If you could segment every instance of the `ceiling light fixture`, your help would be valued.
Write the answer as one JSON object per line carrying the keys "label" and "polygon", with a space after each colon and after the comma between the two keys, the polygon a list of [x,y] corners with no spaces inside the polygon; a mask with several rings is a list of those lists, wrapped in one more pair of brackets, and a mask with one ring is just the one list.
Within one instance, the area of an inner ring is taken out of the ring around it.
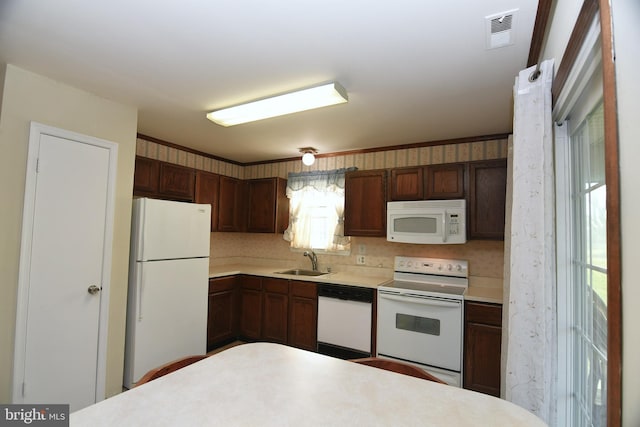
{"label": "ceiling light fixture", "polygon": [[306,166],[311,166],[315,161],[315,156],[318,152],[315,148],[311,147],[306,147],[304,148],[300,148],[299,150],[302,154],[303,152],[302,161]]}
{"label": "ceiling light fixture", "polygon": [[346,90],[337,82],[332,82],[327,84],[284,94],[210,112],[206,115],[208,119],[218,124],[226,127],[235,125],[317,108],[348,102]]}

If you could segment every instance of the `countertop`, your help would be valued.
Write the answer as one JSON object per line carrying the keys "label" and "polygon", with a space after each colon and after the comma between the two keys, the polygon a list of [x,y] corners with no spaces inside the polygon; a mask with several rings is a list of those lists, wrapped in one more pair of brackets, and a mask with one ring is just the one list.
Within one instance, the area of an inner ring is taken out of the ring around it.
{"label": "countertop", "polygon": [[253,343],[236,346],[160,378],[70,414],[71,426],[286,426],[400,426],[417,425],[440,426],[545,426],[544,422],[526,410],[507,401],[491,396],[277,344],[267,343]]}
{"label": "countertop", "polygon": [[465,300],[480,302],[485,302],[499,304],[503,304],[503,279],[472,276],[469,279],[469,286],[465,295]]}
{"label": "countertop", "polygon": [[[356,268],[352,271],[334,272],[318,276],[300,276],[277,273],[294,267],[280,267],[273,265],[268,266],[245,264],[228,264],[210,267],[209,274],[210,278],[215,278],[239,274],[243,274],[277,278],[299,280],[320,283],[329,283],[365,287],[374,289],[392,280],[393,272],[382,269],[370,268],[371,269]],[[464,299],[471,301],[503,304],[503,280],[499,278],[492,278],[472,276],[469,279],[469,287]]]}
{"label": "countertop", "polygon": [[369,274],[350,272],[335,272],[324,274],[320,276],[301,276],[277,273],[289,269],[289,267],[265,266],[258,266],[246,264],[233,264],[227,265],[210,267],[209,274],[210,278],[221,277],[238,274],[243,274],[277,278],[298,280],[312,282],[348,285],[371,288],[375,288],[391,280],[390,276],[384,272]]}

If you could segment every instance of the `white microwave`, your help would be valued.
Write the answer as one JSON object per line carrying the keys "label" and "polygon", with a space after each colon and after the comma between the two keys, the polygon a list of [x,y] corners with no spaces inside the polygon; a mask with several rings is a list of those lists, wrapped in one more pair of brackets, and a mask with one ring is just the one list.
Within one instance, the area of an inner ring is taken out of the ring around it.
{"label": "white microwave", "polygon": [[421,244],[462,244],[466,242],[466,199],[453,200],[401,201],[387,203],[387,240],[393,242]]}

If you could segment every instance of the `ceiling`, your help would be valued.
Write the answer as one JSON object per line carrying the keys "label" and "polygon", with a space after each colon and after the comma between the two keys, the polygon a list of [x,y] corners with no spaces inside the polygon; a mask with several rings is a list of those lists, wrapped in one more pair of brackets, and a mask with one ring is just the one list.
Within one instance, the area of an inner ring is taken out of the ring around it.
{"label": "ceiling", "polygon": [[[1,0],[0,5],[0,61],[137,108],[139,133],[238,162],[245,163],[296,157],[300,147],[314,146],[321,154],[511,132],[512,126],[512,89],[517,72],[526,66],[538,2],[534,0],[473,0],[373,2],[369,0],[193,0],[188,2],[147,0],[85,1]],[[348,91],[349,103],[226,128],[210,122],[205,116],[207,111],[336,80]],[[513,44],[495,49],[486,49],[486,17],[513,10]]]}

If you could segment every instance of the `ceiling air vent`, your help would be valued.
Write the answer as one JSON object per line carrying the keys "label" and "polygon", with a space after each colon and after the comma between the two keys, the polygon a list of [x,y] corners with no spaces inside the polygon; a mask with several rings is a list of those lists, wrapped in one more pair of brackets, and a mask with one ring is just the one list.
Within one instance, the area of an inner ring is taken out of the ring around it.
{"label": "ceiling air vent", "polygon": [[513,26],[515,19],[515,14],[516,10],[509,11],[494,15],[485,17],[486,23],[486,31],[487,49],[493,49],[514,44]]}

